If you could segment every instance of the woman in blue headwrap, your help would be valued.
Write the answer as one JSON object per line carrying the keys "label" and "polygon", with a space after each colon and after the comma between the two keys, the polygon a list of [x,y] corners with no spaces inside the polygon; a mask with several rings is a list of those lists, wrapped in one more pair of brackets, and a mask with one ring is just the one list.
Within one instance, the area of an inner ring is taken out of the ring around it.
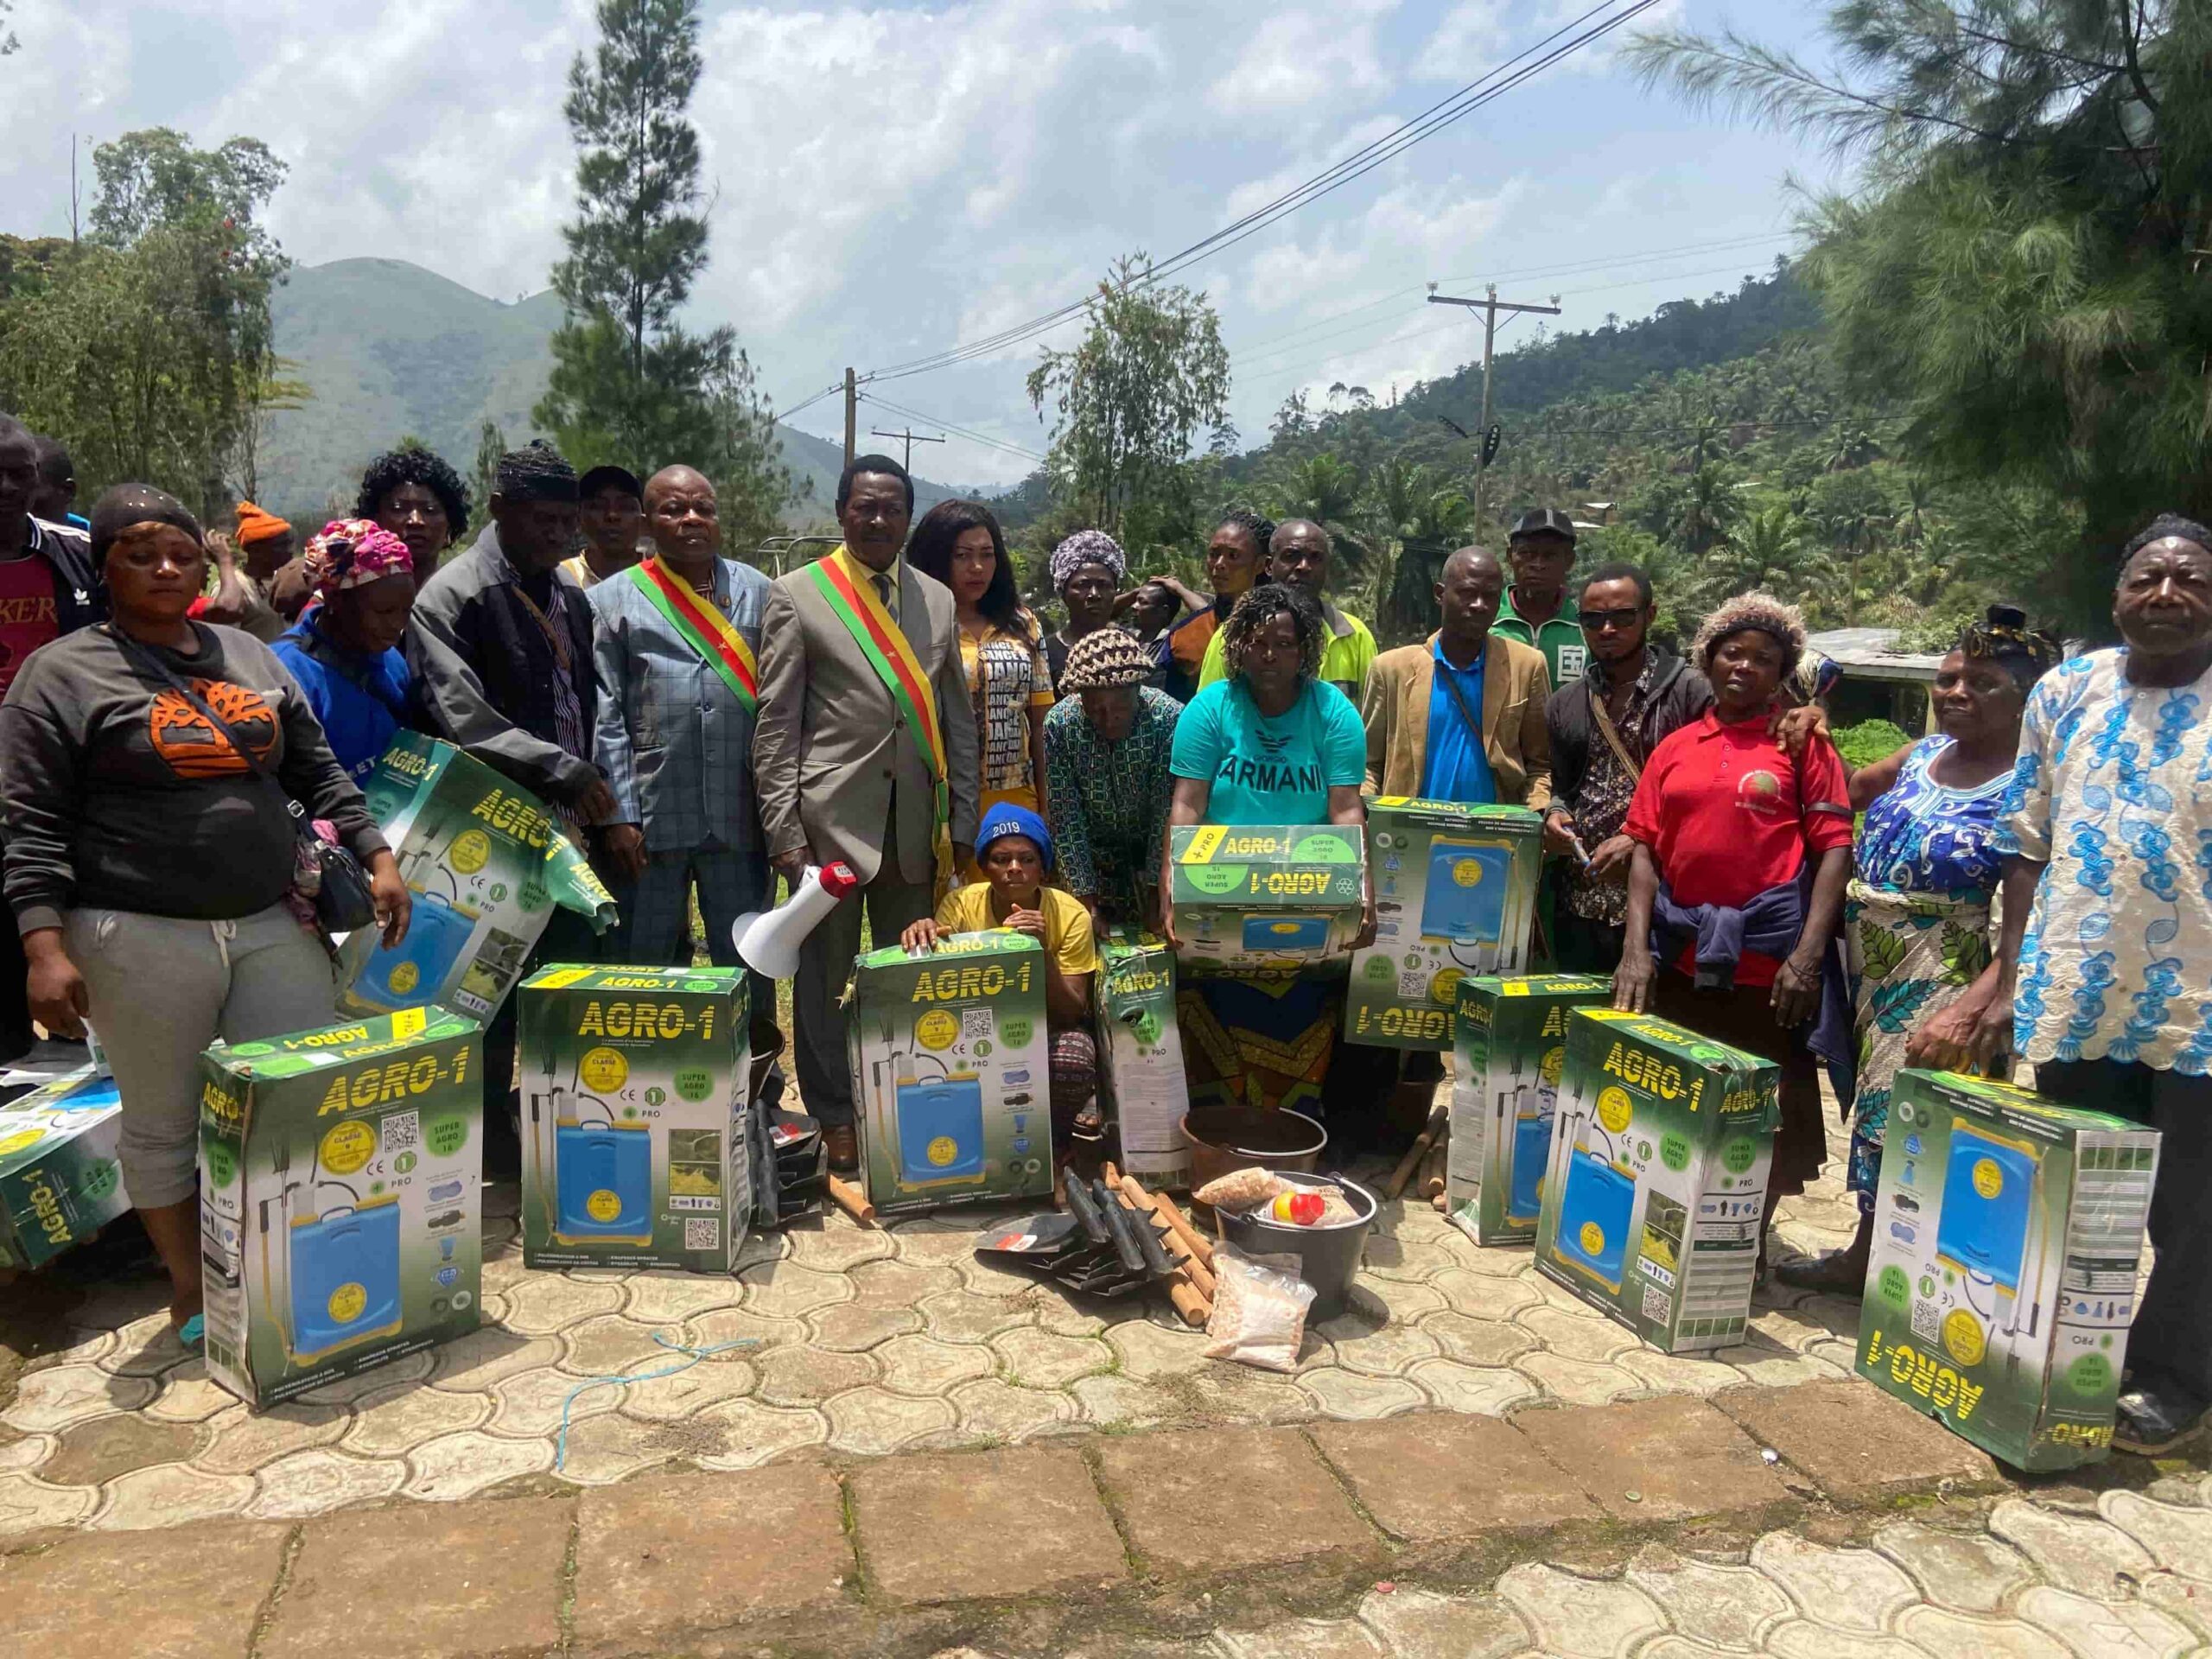
{"label": "woman in blue headwrap", "polygon": [[1042,819],[1027,808],[1002,804],[987,811],[976,842],[976,859],[984,880],[957,888],[940,902],[934,918],[923,918],[906,928],[900,943],[910,953],[932,950],[942,935],[1005,928],[1030,934],[1044,947],[1053,1135],[1064,1145],[1071,1135],[1096,1139],[1104,1127],[1096,1102],[1097,1055],[1090,1027],[1094,980],[1099,966],[1089,911],[1077,899],[1047,882],[1053,870],[1052,840]]}

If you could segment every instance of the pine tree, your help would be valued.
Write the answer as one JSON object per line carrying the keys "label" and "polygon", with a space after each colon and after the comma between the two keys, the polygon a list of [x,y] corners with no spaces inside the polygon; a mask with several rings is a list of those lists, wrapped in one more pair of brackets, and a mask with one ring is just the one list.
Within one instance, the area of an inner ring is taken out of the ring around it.
{"label": "pine tree", "polygon": [[680,461],[715,480],[733,553],[762,524],[772,524],[794,496],[770,412],[730,326],[695,334],[677,320],[708,259],[708,224],[701,210],[699,139],[685,112],[702,70],[696,0],[599,0],[599,46],[573,60],[563,111],[578,149],[576,219],[563,231],[568,254],[551,273],[567,313],[552,341],[555,366],[534,416],[579,468],[610,461],[645,475]]}

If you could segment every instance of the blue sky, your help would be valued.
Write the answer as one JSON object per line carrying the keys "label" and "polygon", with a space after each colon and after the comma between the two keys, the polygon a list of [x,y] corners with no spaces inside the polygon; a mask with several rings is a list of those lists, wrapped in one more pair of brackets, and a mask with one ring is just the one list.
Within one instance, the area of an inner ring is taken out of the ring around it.
{"label": "blue sky", "polygon": [[[841,376],[938,352],[1080,297],[1118,253],[1178,250],[1384,133],[1588,9],[1593,0],[1281,0],[1268,5],[1163,0],[974,0],[956,5],[707,4],[704,78],[694,104],[713,194],[713,265],[694,297],[696,321],[734,323],[779,407],[790,407]],[[429,0],[356,10],[313,0],[182,0],[159,9],[105,0],[18,10],[22,51],[0,63],[14,110],[0,173],[0,228],[27,234],[67,232],[69,140],[168,124],[207,143],[240,131],[264,137],[293,168],[270,218],[289,254],[305,265],[361,254],[406,258],[507,300],[543,287],[570,195],[573,156],[558,111],[569,59],[594,36],[591,8],[575,0]],[[1424,302],[1425,284],[1537,301],[1560,293],[1569,329],[1730,286],[1790,246],[1790,175],[1818,187],[1838,176],[1824,151],[1643,92],[1600,46],[1562,64],[1340,191],[1191,271],[1217,303],[1233,361],[1232,417],[1250,442],[1292,390],[1364,384],[1379,397],[1478,353],[1478,330]],[[905,407],[982,435],[922,450],[917,467],[950,482],[1010,482],[1047,441],[1020,385],[1039,347],[1036,343],[873,390]],[[1648,20],[1749,26],[1768,41],[1808,48],[1825,7],[1779,0],[1666,0]],[[841,413],[834,397],[798,413],[797,425],[836,438]],[[902,426],[906,416],[864,404],[862,425]]]}

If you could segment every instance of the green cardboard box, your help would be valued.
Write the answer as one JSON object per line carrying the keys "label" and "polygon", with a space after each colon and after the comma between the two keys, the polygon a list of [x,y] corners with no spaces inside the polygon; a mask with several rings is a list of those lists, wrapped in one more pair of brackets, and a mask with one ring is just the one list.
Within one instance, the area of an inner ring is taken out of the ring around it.
{"label": "green cardboard box", "polygon": [[1370,802],[1366,850],[1376,893],[1377,940],[1353,955],[1346,1001],[1344,1035],[1352,1043],[1440,1052],[1453,1046],[1452,1023],[1459,984],[1469,976],[1517,976],[1526,966],[1541,861],[1540,814],[1522,807],[1383,798]]}
{"label": "green cardboard box", "polygon": [[1175,826],[1169,829],[1173,888],[1170,899],[1181,960],[1196,968],[1295,970],[1346,957],[1360,929],[1364,908],[1363,834],[1357,826]]}
{"label": "green cardboard box", "polygon": [[261,1041],[213,1046],[203,1054],[200,1161],[207,1371],[253,1406],[264,1406],[476,1330],[480,1317],[481,1026],[450,1011],[429,1007]]}
{"label": "green cardboard box", "polygon": [[0,1268],[33,1268],[42,1265],[131,1208],[121,1179],[116,1149],[120,1128],[119,1096],[113,1079],[89,1065],[70,1071],[0,1107]]}
{"label": "green cardboard box", "polygon": [[1094,999],[1102,1094],[1118,1122],[1125,1170],[1156,1189],[1186,1190],[1192,1179],[1191,1152],[1179,1124],[1190,1106],[1176,1007],[1175,958],[1161,940],[1147,933],[1117,926],[1098,941],[1101,965]]}
{"label": "green cardboard box", "polygon": [[1568,1015],[1566,1057],[1534,1249],[1538,1269],[1666,1352],[1692,1351],[1739,1344],[1746,1329],[1779,1109],[1777,1066],[1657,1018],[1585,1007]]}
{"label": "green cardboard box", "polygon": [[743,969],[550,965],[532,975],[517,992],[524,1137],[522,1225],[525,1266],[552,1268],[593,1266],[670,1268],[703,1273],[732,1272],[754,1212],[753,1138],[749,1135],[749,982]]}
{"label": "green cardboard box", "polygon": [[1611,982],[1596,976],[1563,975],[1469,977],[1459,982],[1455,1020],[1455,1067],[1446,1157],[1446,1211],[1454,1224],[1482,1244],[1531,1243],[1535,1236],[1539,1205],[1566,1052],[1567,1018],[1573,1008],[1610,1002]]}
{"label": "green cardboard box", "polygon": [[862,1166],[868,1198],[880,1212],[918,1211],[1000,1198],[1050,1197],[1053,1161],[1043,947],[1033,938],[1008,929],[945,935],[932,951],[912,955],[894,945],[859,958],[852,983],[849,1050]]}
{"label": "green cardboard box", "polygon": [[366,804],[392,848],[414,899],[410,931],[397,948],[386,949],[373,929],[358,930],[340,948],[340,1011],[372,1014],[433,1003],[488,1023],[517,980],[555,905],[589,917],[601,931],[613,920],[614,901],[550,809],[533,795],[448,743],[404,731],[394,740],[363,787]]}
{"label": "green cardboard box", "polygon": [[2024,1471],[2061,1470],[2103,1459],[2110,1446],[2160,1147],[2159,1134],[2103,1113],[2066,1107],[2005,1083],[1908,1068],[1893,1083],[1856,1365],[1859,1373],[2000,1459]]}

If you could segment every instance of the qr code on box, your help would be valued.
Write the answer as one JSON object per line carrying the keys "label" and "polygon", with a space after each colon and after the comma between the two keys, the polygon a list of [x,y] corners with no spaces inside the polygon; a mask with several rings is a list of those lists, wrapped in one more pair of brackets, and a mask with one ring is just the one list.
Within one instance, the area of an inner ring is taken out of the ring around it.
{"label": "qr code on box", "polygon": [[688,1251],[712,1251],[721,1249],[721,1233],[720,1217],[685,1218],[683,1224],[683,1249]]}
{"label": "qr code on box", "polygon": [[417,1150],[420,1141],[420,1114],[415,1110],[391,1114],[382,1121],[380,1151],[385,1156]]}
{"label": "qr code on box", "polygon": [[1656,1285],[1646,1284],[1643,1287],[1642,1316],[1656,1323],[1665,1324],[1670,1310],[1670,1298],[1667,1293]]}
{"label": "qr code on box", "polygon": [[987,1007],[971,1007],[963,1011],[963,1039],[970,1041],[979,1039],[988,1039],[993,1036],[995,1029],[991,1010]]}
{"label": "qr code on box", "polygon": [[1935,1343],[1939,1340],[1941,1327],[1940,1309],[1936,1302],[1915,1298],[1911,1311],[1911,1326],[1914,1337],[1925,1343]]}

